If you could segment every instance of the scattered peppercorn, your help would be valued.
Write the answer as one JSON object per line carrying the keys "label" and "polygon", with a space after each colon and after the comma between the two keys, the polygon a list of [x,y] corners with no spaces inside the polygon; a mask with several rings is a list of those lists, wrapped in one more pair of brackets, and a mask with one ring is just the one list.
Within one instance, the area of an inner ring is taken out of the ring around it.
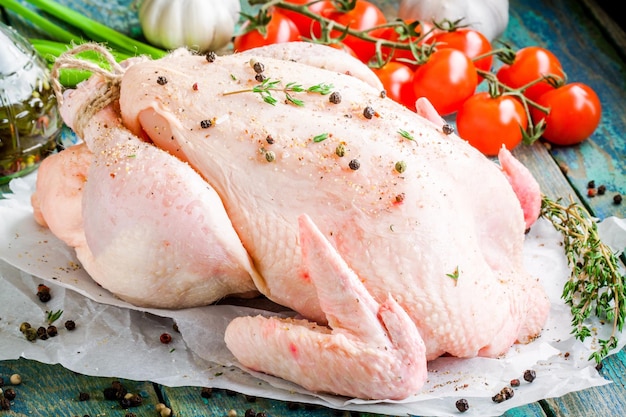
{"label": "scattered peppercorn", "polygon": [[264,64],[258,61],[254,61],[252,64],[252,67],[254,71],[258,74],[260,74],[264,72],[265,68],[264,69]]}
{"label": "scattered peppercorn", "polygon": [[125,409],[132,407],[136,407],[141,405],[143,401],[143,397],[141,395],[137,394],[127,393],[120,401],[120,406]]}
{"label": "scattered peppercorn", "polygon": [[11,407],[10,402],[6,397],[1,397],[0,400],[0,410],[10,410]]}
{"label": "scattered peppercorn", "polygon": [[266,142],[271,145],[272,144],[276,143],[275,142],[274,138],[270,135],[269,134],[266,138]]}
{"label": "scattered peppercorn", "polygon": [[380,97],[382,98],[386,98],[387,97],[387,93],[386,90],[382,90],[380,93]]}
{"label": "scattered peppercorn", "polygon": [[255,74],[255,80],[261,83],[267,79],[267,78],[264,74],[260,73],[256,73],[258,74]]}
{"label": "scattered peppercorn", "polygon": [[45,327],[41,326],[37,329],[37,337],[42,340],[47,340],[48,338],[47,330]]}
{"label": "scattered peppercorn", "polygon": [[520,380],[518,379],[512,379],[510,383],[511,386],[514,387],[519,387],[520,385]]}
{"label": "scattered peppercorn", "polygon": [[105,388],[103,392],[105,399],[110,400],[119,400],[123,398],[127,393],[126,388],[118,381],[113,381],[110,387]]}
{"label": "scattered peppercorn", "polygon": [[447,123],[446,123],[442,126],[442,130],[445,135],[449,135],[455,132],[453,126]]}
{"label": "scattered peppercorn", "polygon": [[614,204],[621,204],[622,200],[622,195],[620,194],[616,194],[615,196],[614,194],[613,200]]}
{"label": "scattered peppercorn", "polygon": [[230,417],[236,417],[237,415],[237,411],[233,409],[231,409],[227,412],[227,416]]}
{"label": "scattered peppercorn", "polygon": [[192,89],[195,91],[198,91],[199,87],[198,88],[198,84],[197,82],[192,85]]}
{"label": "scattered peppercorn", "polygon": [[244,417],[254,417],[256,416],[256,412],[252,409],[250,408],[245,410]]}
{"label": "scattered peppercorn", "polygon": [[160,342],[164,344],[169,344],[172,340],[172,336],[168,333],[164,333],[160,335]]}
{"label": "scattered peppercorn", "polygon": [[23,334],[27,329],[31,328],[31,324],[27,322],[24,322],[20,324],[20,330]]}
{"label": "scattered peppercorn", "polygon": [[210,63],[214,62],[217,58],[217,54],[213,51],[208,51],[205,55],[206,60]]}
{"label": "scattered peppercorn", "polygon": [[208,387],[202,387],[200,393],[201,397],[207,399],[212,397],[212,388]]}
{"label": "scattered peppercorn", "polygon": [[587,187],[588,188],[595,188],[595,182],[596,181],[592,180],[588,182]]}
{"label": "scattered peppercorn", "polygon": [[75,322],[72,320],[67,320],[64,324],[65,328],[69,331],[71,331],[75,330],[76,326]]}
{"label": "scattered peppercorn", "polygon": [[50,337],[54,337],[58,335],[58,331],[57,327],[53,325],[49,325],[47,329],[46,330],[48,336]]}
{"label": "scattered peppercorn", "polygon": [[345,155],[346,147],[345,149],[345,145],[342,141],[342,143],[338,144],[335,150],[335,154],[340,157],[342,157]]}
{"label": "scattered peppercorn", "polygon": [[349,168],[352,170],[358,170],[360,167],[360,162],[356,159],[352,159],[349,163]]}
{"label": "scattered peppercorn", "polygon": [[341,102],[342,98],[340,93],[336,91],[334,92],[332,92],[329,97],[329,101],[334,104],[338,104]]}
{"label": "scattered peppercorn", "polygon": [[13,401],[16,397],[16,395],[17,395],[15,390],[11,388],[6,388],[3,393],[4,397],[8,399],[9,401]]}
{"label": "scattered peppercorn", "polygon": [[266,152],[265,153],[265,158],[267,162],[271,162],[275,161],[276,157],[274,152],[272,151],[268,151]]}
{"label": "scattered peppercorn", "polygon": [[404,161],[399,161],[395,163],[395,169],[398,173],[402,173],[406,171],[406,162]]}
{"label": "scattered peppercorn", "polygon": [[206,128],[210,128],[213,124],[213,123],[211,120],[207,119],[203,120],[200,123],[201,128],[206,129]]}
{"label": "scattered peppercorn", "polygon": [[588,188],[587,191],[587,195],[590,197],[594,197],[596,195],[597,191],[595,188]]}
{"label": "scattered peppercorn", "polygon": [[465,399],[460,399],[456,401],[456,407],[459,412],[466,412],[469,408],[469,404],[467,400]]}
{"label": "scattered peppercorn", "polygon": [[405,194],[403,193],[399,193],[401,194],[396,195],[395,199],[397,203],[399,203],[403,202],[405,198]]}
{"label": "scattered peppercorn", "polygon": [[267,413],[263,411],[256,413],[255,417],[267,417]]}
{"label": "scattered peppercorn", "polygon": [[598,196],[599,195],[604,195],[606,191],[606,186],[604,185],[600,185],[597,189]]}
{"label": "scattered peppercorn", "polygon": [[504,402],[505,400],[504,396],[502,393],[498,393],[492,397],[492,401],[498,403]]}
{"label": "scattered peppercorn", "polygon": [[367,119],[372,119],[376,113],[374,109],[370,106],[366,106],[363,111],[363,116]]}
{"label": "scattered peppercorn", "polygon": [[10,384],[13,385],[20,385],[22,381],[22,379],[20,375],[18,374],[12,374],[10,377]]}
{"label": "scattered peppercorn", "polygon": [[511,387],[505,386],[501,391],[506,401],[514,396],[514,391]]}
{"label": "scattered peppercorn", "polygon": [[168,83],[168,81],[166,77],[164,76],[160,76],[158,77],[157,78],[157,84],[162,85],[164,85]]}
{"label": "scattered peppercorn", "polygon": [[91,398],[90,397],[89,393],[85,392],[80,392],[78,397],[79,401],[87,401]]}
{"label": "scattered peppercorn", "polygon": [[51,297],[51,293],[49,287],[43,284],[39,284],[37,289],[37,293],[36,294],[40,301],[45,303],[46,302],[50,301]]}
{"label": "scattered peppercorn", "polygon": [[24,332],[24,334],[27,340],[30,341],[35,341],[37,338],[38,337],[37,330],[31,327],[32,328],[27,328]]}
{"label": "scattered peppercorn", "polygon": [[533,370],[526,370],[523,377],[525,381],[529,382],[529,383],[534,381],[536,377],[536,372]]}

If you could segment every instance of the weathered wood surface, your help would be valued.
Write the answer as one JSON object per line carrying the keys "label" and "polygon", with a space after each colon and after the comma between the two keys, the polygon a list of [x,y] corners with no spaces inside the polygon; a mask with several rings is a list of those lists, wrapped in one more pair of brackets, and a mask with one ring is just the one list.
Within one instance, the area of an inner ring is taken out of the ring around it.
{"label": "weathered wood surface", "polygon": [[[626,35],[593,0],[510,0],[510,23],[502,39],[517,47],[540,45],[552,50],[561,61],[571,81],[585,82],[597,90],[603,105],[603,118],[599,128],[589,140],[578,146],[551,149],[540,143],[527,147],[520,147],[513,152],[535,174],[545,194],[553,198],[567,198],[571,195],[583,202],[594,215],[600,218],[611,216],[626,217],[626,202],[618,206],[611,201],[614,194],[626,194],[626,60]],[[0,362],[0,375],[5,381],[4,389],[11,388],[7,381],[12,373],[20,373],[24,382],[15,388],[19,396],[13,401],[11,411],[0,411],[0,416],[124,416],[130,411],[139,417],[156,415],[155,405],[164,400],[174,411],[176,416],[225,416],[232,408],[242,417],[246,409],[264,411],[270,416],[289,416],[296,417],[350,415],[350,413],[309,406],[293,409],[290,404],[215,390],[210,398],[202,398],[199,387],[170,388],[146,382],[122,381],[129,391],[139,393],[144,397],[144,405],[125,410],[116,402],[105,400],[102,393],[116,378],[96,378],[77,374],[58,365],[48,365],[24,359]],[[509,411],[505,415],[509,417],[528,416],[581,416],[598,417],[626,415],[626,351],[604,360],[601,372],[612,384],[569,394],[559,398],[548,399]],[[587,184],[590,179],[607,187],[607,195],[590,198],[586,195]],[[379,0],[385,11],[392,16],[397,7],[398,1]],[[78,401],[80,392],[90,393],[90,401]],[[93,12],[93,7],[86,7],[83,12]],[[130,32],[136,31],[136,26],[131,22]],[[84,1],[93,5],[99,2]]]}

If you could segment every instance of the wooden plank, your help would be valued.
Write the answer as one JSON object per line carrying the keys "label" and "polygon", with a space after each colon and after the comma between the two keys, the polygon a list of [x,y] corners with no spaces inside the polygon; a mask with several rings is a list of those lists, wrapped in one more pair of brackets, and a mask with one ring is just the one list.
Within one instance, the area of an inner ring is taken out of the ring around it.
{"label": "wooden plank", "polygon": [[[552,147],[551,154],[560,165],[567,167],[567,179],[579,194],[582,201],[597,217],[602,218],[612,215],[626,218],[626,202],[616,206],[611,199],[618,193],[626,196],[626,141],[622,139],[626,128],[626,113],[623,106],[626,101],[626,64],[612,41],[607,39],[602,29],[580,2],[557,0],[547,2],[540,0],[510,0],[510,23],[503,37],[515,47],[537,45],[545,47],[555,53],[561,62],[571,82],[577,81],[588,84],[599,94],[603,107],[603,115],[600,126],[588,140],[579,145],[568,147]],[[586,196],[587,185],[590,180],[595,180],[596,185],[606,185],[607,191],[606,195],[590,198]]]}
{"label": "wooden plank", "polygon": [[[133,412],[138,417],[155,417],[155,405],[160,401],[152,383],[148,382],[138,382],[115,378],[99,377],[92,377],[73,372],[59,365],[50,365],[31,360],[20,359],[18,360],[0,361],[0,375],[4,380],[3,391],[11,388],[17,393],[9,411],[0,411],[0,416],[15,417],[20,416],[39,417],[62,416],[96,416],[123,417],[128,412]],[[111,386],[112,381],[120,381],[129,392],[140,394],[143,399],[142,405],[138,407],[132,407],[126,410],[121,407],[118,401],[106,400],[103,393],[104,389]],[[22,379],[21,385],[11,385],[9,381],[12,374],[19,374]],[[90,398],[85,401],[79,401],[80,392],[89,394]]]}

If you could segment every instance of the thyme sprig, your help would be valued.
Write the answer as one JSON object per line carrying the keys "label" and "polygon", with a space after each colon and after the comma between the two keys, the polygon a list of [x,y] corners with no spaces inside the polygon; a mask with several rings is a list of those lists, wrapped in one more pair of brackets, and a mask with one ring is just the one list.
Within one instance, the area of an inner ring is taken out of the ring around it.
{"label": "thyme sprig", "polygon": [[611,335],[606,339],[598,340],[599,348],[588,357],[599,363],[617,346],[617,333],[622,331],[626,317],[626,294],[624,290],[626,277],[620,273],[618,258],[607,245],[602,242],[598,234],[597,225],[585,208],[571,200],[567,206],[543,196],[542,201],[541,216],[547,219],[563,236],[563,243],[566,256],[571,269],[571,274],[563,289],[562,298],[570,307],[572,315],[572,333],[580,342],[592,335],[592,329],[585,322],[590,316],[595,315],[602,321],[612,322]]}
{"label": "thyme sprig", "polygon": [[297,106],[304,106],[304,102],[298,98],[294,97],[292,93],[312,93],[324,95],[330,94],[333,89],[333,85],[324,83],[317,84],[309,87],[304,87],[300,84],[294,82],[290,82],[282,86],[282,81],[274,79],[268,78],[252,88],[226,92],[222,95],[229,95],[250,92],[259,94],[266,103],[274,105],[279,101],[271,93],[276,91],[285,93],[285,100]]}
{"label": "thyme sprig", "polygon": [[51,311],[47,311],[46,318],[47,323],[50,324],[54,323],[57,320],[62,316],[63,312],[63,310],[58,310],[53,312]]}

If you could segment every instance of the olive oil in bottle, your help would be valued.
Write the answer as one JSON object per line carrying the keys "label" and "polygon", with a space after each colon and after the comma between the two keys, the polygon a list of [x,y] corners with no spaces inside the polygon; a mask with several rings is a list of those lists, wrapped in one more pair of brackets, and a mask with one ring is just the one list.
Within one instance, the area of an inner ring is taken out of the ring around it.
{"label": "olive oil in bottle", "polygon": [[42,159],[55,151],[57,138],[61,130],[62,120],[58,112],[56,97],[50,84],[48,67],[29,42],[14,29],[0,22],[0,184],[5,184],[15,177],[24,175],[36,169]]}

